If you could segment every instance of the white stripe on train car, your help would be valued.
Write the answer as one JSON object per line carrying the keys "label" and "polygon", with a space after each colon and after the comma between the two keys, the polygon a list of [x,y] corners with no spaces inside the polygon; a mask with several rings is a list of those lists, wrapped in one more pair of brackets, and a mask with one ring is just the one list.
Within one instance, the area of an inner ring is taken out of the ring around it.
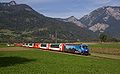
{"label": "white stripe on train car", "polygon": [[47,47],[39,47],[42,49],[47,49]]}
{"label": "white stripe on train car", "polygon": [[60,48],[52,48],[50,47],[51,50],[56,50],[60,51]]}

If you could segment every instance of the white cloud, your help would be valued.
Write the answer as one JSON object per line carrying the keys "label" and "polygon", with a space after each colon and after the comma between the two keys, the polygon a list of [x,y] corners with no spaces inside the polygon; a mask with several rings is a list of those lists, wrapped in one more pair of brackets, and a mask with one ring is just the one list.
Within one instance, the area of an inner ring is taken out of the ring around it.
{"label": "white cloud", "polygon": [[[31,3],[29,4],[36,3],[47,3],[59,1],[61,0],[13,0],[15,1],[18,3]],[[13,1],[11,0],[0,0],[0,2],[8,2]]]}
{"label": "white cloud", "polygon": [[61,0],[14,0],[18,3],[22,3],[35,4],[40,4],[43,3],[41,4],[45,3],[49,3],[59,1]]}
{"label": "white cloud", "polygon": [[54,0],[30,0],[27,2],[39,3],[46,3],[56,1]]}
{"label": "white cloud", "polygon": [[92,3],[99,4],[105,4],[111,2],[111,0],[88,0],[91,1]]}

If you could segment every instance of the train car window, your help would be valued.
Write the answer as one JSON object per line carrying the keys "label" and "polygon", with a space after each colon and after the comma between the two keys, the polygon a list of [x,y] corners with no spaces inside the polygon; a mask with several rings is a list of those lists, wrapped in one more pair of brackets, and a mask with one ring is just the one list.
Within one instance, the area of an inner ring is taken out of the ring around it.
{"label": "train car window", "polygon": [[32,43],[28,44],[31,46],[32,46]]}
{"label": "train car window", "polygon": [[54,48],[59,48],[59,45],[52,45],[49,47]]}
{"label": "train car window", "polygon": [[46,44],[41,44],[41,47],[46,47]]}

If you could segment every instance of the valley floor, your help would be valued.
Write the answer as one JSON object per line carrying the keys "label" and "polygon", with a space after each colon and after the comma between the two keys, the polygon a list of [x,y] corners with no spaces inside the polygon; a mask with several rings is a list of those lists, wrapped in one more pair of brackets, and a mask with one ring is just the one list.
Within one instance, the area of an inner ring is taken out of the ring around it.
{"label": "valley floor", "polygon": [[0,74],[120,74],[120,56],[118,55],[101,54],[97,53],[91,53],[91,55],[89,56],[85,56],[73,54],[60,52],[52,51],[43,50],[39,49],[28,48],[18,47],[2,47],[4,48],[0,48]]}

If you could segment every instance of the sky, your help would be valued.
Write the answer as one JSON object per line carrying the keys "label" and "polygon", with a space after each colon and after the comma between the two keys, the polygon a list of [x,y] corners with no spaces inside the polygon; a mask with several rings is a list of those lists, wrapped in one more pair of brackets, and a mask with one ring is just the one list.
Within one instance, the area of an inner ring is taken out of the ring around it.
{"label": "sky", "polygon": [[[39,13],[49,17],[58,18],[67,18],[71,16],[74,16],[78,18],[84,17],[83,16],[88,14],[92,11],[100,7],[107,6],[120,6],[120,0],[15,0],[17,4],[26,4],[30,6],[35,10],[39,12]],[[0,0],[0,1],[7,2],[12,0]]]}

